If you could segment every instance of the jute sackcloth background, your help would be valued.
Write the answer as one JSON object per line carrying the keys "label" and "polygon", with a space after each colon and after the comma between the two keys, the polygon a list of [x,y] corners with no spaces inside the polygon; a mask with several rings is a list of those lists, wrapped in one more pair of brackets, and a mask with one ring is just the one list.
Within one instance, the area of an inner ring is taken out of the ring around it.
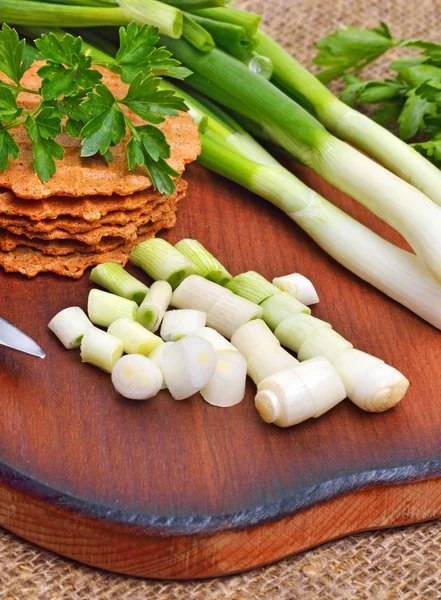
{"label": "jute sackcloth background", "polygon": [[[80,565],[41,550],[0,529],[0,600],[7,600],[241,600],[319,600],[334,599],[367,600],[434,600],[441,598],[441,522],[394,530],[353,536],[320,547],[274,565],[241,575],[202,582],[183,583],[146,581],[106,573]],[[391,26],[394,37],[421,37],[440,41],[441,0],[241,0],[234,5],[263,14],[263,27],[308,67],[314,54],[314,43],[324,35],[344,23],[360,26],[375,26],[382,19]]]}

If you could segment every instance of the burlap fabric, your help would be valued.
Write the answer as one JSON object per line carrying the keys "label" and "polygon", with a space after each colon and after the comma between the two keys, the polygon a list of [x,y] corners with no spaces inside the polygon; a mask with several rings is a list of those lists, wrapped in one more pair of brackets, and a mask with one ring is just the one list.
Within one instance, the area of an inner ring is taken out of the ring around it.
{"label": "burlap fabric", "polygon": [[[333,599],[368,600],[436,600],[441,598],[441,522],[407,528],[354,536],[321,547],[271,566],[242,575],[203,582],[176,583],[145,581],[109,574],[85,567],[43,551],[0,530],[0,600],[144,600],[319,600]],[[242,0],[234,4],[264,14],[264,28],[296,55],[304,64],[309,65],[314,53],[313,45],[322,36],[344,23],[362,26],[374,26],[382,19],[390,25],[395,37],[421,37],[440,41],[441,0]]]}

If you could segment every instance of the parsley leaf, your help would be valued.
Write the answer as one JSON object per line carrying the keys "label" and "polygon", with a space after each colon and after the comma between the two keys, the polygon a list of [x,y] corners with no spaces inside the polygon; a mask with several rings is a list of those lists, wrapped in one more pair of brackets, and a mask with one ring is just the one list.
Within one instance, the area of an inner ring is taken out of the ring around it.
{"label": "parsley leaf", "polygon": [[43,79],[42,95],[45,100],[54,100],[62,96],[69,96],[77,93],[80,88],[91,89],[95,87],[103,76],[98,71],[91,69],[92,59],[81,52],[82,42],[81,38],[66,34],[61,37],[51,33],[47,35],[43,34],[35,43],[43,57],[47,59],[47,64],[38,70],[38,74]]}
{"label": "parsley leaf", "polygon": [[8,166],[9,156],[14,159],[17,159],[19,155],[19,149],[14,139],[6,129],[0,127],[0,171],[5,170]]}
{"label": "parsley leaf", "polygon": [[12,29],[4,22],[0,32],[0,71],[6,74],[18,86],[23,75],[28,69],[33,60],[28,57],[24,56],[25,46],[25,40],[19,40],[19,37],[15,29]]}
{"label": "parsley leaf", "polygon": [[81,156],[85,157],[92,156],[98,153],[104,156],[108,160],[112,159],[108,148],[121,142],[126,132],[126,127],[124,115],[121,109],[120,109],[114,96],[106,86],[99,84],[93,92],[88,92],[88,99],[82,104],[82,108],[88,113],[91,118],[81,130],[80,134],[83,138],[82,145]]}
{"label": "parsley leaf", "polygon": [[13,92],[9,89],[0,87],[0,122],[5,122],[9,123],[13,121],[17,118],[22,114],[22,109],[17,107],[16,98]]}
{"label": "parsley leaf", "polygon": [[34,156],[33,166],[39,177],[42,182],[46,182],[55,174],[56,170],[54,159],[61,160],[64,155],[64,151],[62,147],[50,137],[54,130],[54,123],[50,115],[46,114],[41,117],[42,112],[35,118],[32,114],[28,114],[25,124],[27,132],[31,140]]}
{"label": "parsley leaf", "polygon": [[114,62],[109,67],[120,75],[122,80],[126,83],[131,83],[140,72],[151,73],[155,75],[167,75],[179,79],[183,79],[191,74],[191,71],[181,66],[179,62],[171,57],[170,52],[163,47],[158,49],[154,46],[158,43],[159,38],[158,36],[159,32],[158,28],[145,25],[138,29],[136,23],[132,22],[126,28],[121,27],[119,31],[120,46]]}
{"label": "parsley leaf", "polygon": [[402,111],[398,119],[400,137],[405,140],[413,137],[420,131],[424,130],[425,125],[424,121],[426,116],[435,115],[437,111],[436,105],[432,102],[425,99],[416,93],[414,89],[408,92],[407,98]]}
{"label": "parsley leaf", "polygon": [[440,138],[441,134],[437,134],[439,135],[434,139],[429,141],[412,144],[412,147],[425,157],[436,166],[441,169],[441,140]]}
{"label": "parsley leaf", "polygon": [[318,55],[312,60],[314,64],[328,68],[316,75],[322,82],[326,83],[350,70],[357,72],[376,59],[389,49],[397,44],[392,39],[388,26],[382,23],[381,28],[367,29],[361,29],[349,26],[338,30],[334,33],[326,36],[317,43],[316,47],[319,51]]}
{"label": "parsley leaf", "polygon": [[390,101],[402,95],[407,89],[401,81],[395,80],[376,81],[372,80],[363,81],[357,77],[352,75],[344,76],[344,80],[347,86],[340,94],[340,99],[351,107],[357,103],[368,104]]}
{"label": "parsley leaf", "polygon": [[188,110],[183,99],[175,95],[173,91],[157,89],[161,80],[151,75],[146,76],[140,72],[131,83],[126,97],[119,101],[146,121],[156,124],[163,122],[166,116],[177,116],[177,110],[185,111]]}

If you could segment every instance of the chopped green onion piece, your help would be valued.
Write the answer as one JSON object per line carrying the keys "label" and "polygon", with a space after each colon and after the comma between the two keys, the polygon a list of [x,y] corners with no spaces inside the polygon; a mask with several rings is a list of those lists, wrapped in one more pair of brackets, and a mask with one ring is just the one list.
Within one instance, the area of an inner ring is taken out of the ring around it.
{"label": "chopped green onion piece", "polygon": [[208,383],[200,392],[205,401],[213,406],[222,407],[229,407],[234,406],[242,401],[245,395],[245,391],[247,370],[247,364],[245,359],[236,349],[231,350],[216,351],[217,362],[215,371]]}
{"label": "chopped green onion piece", "polygon": [[140,304],[143,300],[148,292],[149,288],[126,271],[120,264],[113,262],[105,262],[93,268],[90,274],[91,280],[98,285],[117,295],[128,299]]}
{"label": "chopped green onion piece", "polygon": [[305,340],[313,333],[317,330],[324,328],[332,329],[332,326],[326,322],[304,313],[299,313],[298,315],[284,319],[277,327],[275,330],[275,335],[282,345],[292,350],[297,353]]}
{"label": "chopped green onion piece", "polygon": [[116,362],[113,368],[111,378],[116,391],[126,398],[134,400],[146,400],[155,396],[161,388],[163,378],[159,367],[151,360],[141,355],[132,354],[121,358]]}
{"label": "chopped green onion piece", "polygon": [[269,282],[259,274],[254,271],[249,271],[236,276],[226,284],[227,289],[240,296],[248,300],[257,304],[261,304],[263,301],[272,296],[280,293],[280,290]]}
{"label": "chopped green onion piece", "polygon": [[258,30],[262,17],[259,15],[255,14],[232,7],[225,8],[209,8],[192,10],[191,12],[200,16],[219,21],[232,24],[244,28],[247,32],[249,36],[254,37]]}
{"label": "chopped green onion piece", "polygon": [[155,280],[162,280],[167,281],[175,289],[187,276],[197,273],[197,267],[194,263],[184,256],[170,244],[161,238],[154,238],[137,245],[131,252],[129,258],[130,262],[140,267],[151,277]]}
{"label": "chopped green onion piece", "polygon": [[182,254],[188,258],[197,266],[199,275],[222,286],[226,284],[232,277],[219,261],[200,243],[196,240],[188,239],[183,239],[175,244],[175,248]]}
{"label": "chopped green onion piece", "polygon": [[89,327],[85,332],[81,344],[81,357],[83,362],[86,362],[98,367],[106,372],[111,373],[113,367],[116,362],[123,354],[123,344],[120,340],[97,328],[93,327]]}
{"label": "chopped green onion piece", "polygon": [[161,390],[168,389],[164,378],[162,374],[162,359],[163,353],[166,347],[173,345],[176,342],[164,342],[163,344],[158,346],[150,353],[149,358],[151,360],[157,365],[161,372],[162,377]]}
{"label": "chopped green onion piece", "polygon": [[208,313],[208,312],[216,303],[220,298],[232,296],[232,292],[221,286],[198,275],[189,275],[178,287],[173,294],[171,302],[172,306],[179,309],[193,309]]}
{"label": "chopped green onion piece", "polygon": [[242,59],[248,56],[253,51],[255,44],[253,37],[243,27],[231,23],[223,22],[204,17],[199,16],[193,13],[192,19],[211,34],[217,46],[232,54],[237,58]]}
{"label": "chopped green onion piece", "polygon": [[197,329],[192,334],[196,336],[201,337],[211,343],[213,347],[216,352],[221,351],[228,350],[232,350],[237,351],[237,348],[231,343],[223,336],[214,329],[209,327],[205,327]]}
{"label": "chopped green onion piece", "polygon": [[210,33],[198,23],[187,13],[183,13],[183,37],[196,48],[203,52],[207,52],[215,47],[215,43]]}
{"label": "chopped green onion piece", "polygon": [[180,38],[183,31],[183,14],[179,9],[155,0],[117,0],[128,21],[135,21],[140,25],[147,24],[152,25],[158,28],[160,32],[172,38]]}
{"label": "chopped green onion piece", "polygon": [[214,374],[216,369],[217,361],[216,353],[210,343],[200,337],[192,336],[188,336],[165,348],[161,355],[160,363],[165,381],[170,392],[175,400],[182,400],[187,398],[198,392],[207,385]]}
{"label": "chopped green onion piece", "polygon": [[280,346],[280,342],[265,323],[262,319],[256,319],[246,323],[236,330],[230,342],[246,357],[247,361],[256,351],[265,350],[268,355],[277,350]]}
{"label": "chopped green onion piece", "polygon": [[128,17],[120,7],[111,8],[95,7],[71,6],[41,2],[37,2],[30,0],[0,0],[0,12],[2,21],[16,25],[56,26],[69,27],[83,27],[98,26],[127,25],[133,18]]}
{"label": "chopped green onion piece", "polygon": [[87,328],[92,327],[92,324],[84,312],[80,307],[70,307],[61,311],[51,319],[47,327],[55,334],[65,347],[67,349],[79,348],[84,334]]}
{"label": "chopped green onion piece", "polygon": [[265,348],[258,348],[247,360],[247,373],[257,386],[268,377],[278,372],[288,368],[297,366],[300,362],[279,345],[278,347],[269,351]]}
{"label": "chopped green onion piece", "polygon": [[326,359],[318,357],[294,367],[289,368],[269,376],[259,384],[255,402],[256,407],[264,421],[283,427],[288,427],[302,422],[310,418],[317,418],[347,397],[344,387],[336,371]]}
{"label": "chopped green onion piece", "polygon": [[138,310],[137,319],[145,328],[153,332],[157,331],[161,323],[165,313],[170,303],[172,296],[172,289],[169,283],[165,281],[155,281],[152,285],[150,289]]}
{"label": "chopped green onion piece", "polygon": [[163,319],[161,329],[161,336],[165,342],[176,341],[188,335],[193,334],[195,330],[205,327],[207,318],[207,313],[192,309],[181,309],[166,312]]}
{"label": "chopped green onion piece", "polygon": [[261,307],[263,308],[263,319],[272,330],[275,330],[280,323],[285,319],[289,317],[294,316],[299,313],[303,313],[310,314],[310,309],[298,301],[286,292],[280,292],[268,298],[261,303]]}
{"label": "chopped green onion piece", "polygon": [[297,354],[300,361],[304,361],[317,356],[322,356],[326,358],[332,363],[344,352],[349,349],[353,348],[352,344],[332,329],[328,328],[320,328],[307,337],[299,349]]}
{"label": "chopped green onion piece", "polygon": [[135,322],[138,308],[136,303],[127,299],[115,295],[110,293],[95,289],[92,289],[89,294],[88,301],[88,315],[91,321],[96,325],[104,327],[108,327],[115,321],[121,318],[127,318]]}
{"label": "chopped green onion piece", "polygon": [[145,329],[141,324],[126,318],[122,318],[113,322],[108,329],[108,333],[122,341],[125,354],[138,354],[147,356],[158,346],[163,345],[163,340],[158,336]]}
{"label": "chopped green onion piece", "polygon": [[231,0],[161,0],[166,3],[182,10],[189,11],[206,8],[217,7],[222,7],[230,3]]}
{"label": "chopped green onion piece", "polygon": [[215,329],[229,340],[238,328],[253,319],[260,318],[263,311],[259,306],[241,297],[232,294],[220,298],[214,306],[207,312],[207,325]]}
{"label": "chopped green onion piece", "polygon": [[315,289],[311,281],[299,273],[295,273],[273,279],[273,284],[281,290],[289,293],[299,301],[308,306],[319,302],[319,298]]}

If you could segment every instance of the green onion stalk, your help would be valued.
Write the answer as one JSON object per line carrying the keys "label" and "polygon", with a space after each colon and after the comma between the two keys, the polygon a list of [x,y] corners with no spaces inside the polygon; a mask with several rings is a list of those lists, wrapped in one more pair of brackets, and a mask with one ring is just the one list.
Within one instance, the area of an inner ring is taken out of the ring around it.
{"label": "green onion stalk", "polygon": [[256,48],[257,52],[271,59],[274,67],[273,82],[284,89],[289,95],[314,111],[320,121],[333,132],[376,159],[397,175],[419,189],[441,207],[441,171],[407,144],[368,117],[351,108],[342,102],[311,73],[300,64],[271,38],[260,30],[257,36],[258,44]]}
{"label": "green onion stalk", "polygon": [[[282,147],[337,187],[354,198],[402,234],[434,277],[441,282],[441,210],[424,194],[353,148],[332,135],[309,113],[275,86],[261,77],[252,73],[239,61],[217,49],[202,54],[183,40],[175,40],[162,36],[161,40],[181,63],[219,88],[227,91],[221,102],[262,124]],[[204,92],[213,99],[219,101],[208,86]],[[228,103],[228,96],[234,99],[233,106]],[[192,76],[186,80],[192,85]]]}
{"label": "green onion stalk", "polygon": [[182,35],[183,27],[183,14],[179,9],[155,0],[119,0],[118,5],[102,4],[91,6],[77,5],[78,3],[72,0],[70,4],[57,4],[49,2],[37,2],[33,0],[0,0],[0,14],[3,21],[13,25],[72,27],[112,26],[125,25],[132,21],[142,24],[146,23],[158,27],[160,32],[172,38],[178,38]]}
{"label": "green onion stalk", "polygon": [[202,27],[211,34],[217,46],[229,52],[238,59],[242,60],[250,57],[253,50],[256,44],[254,38],[248,33],[246,29],[236,24],[223,22],[192,14],[191,18]]}
{"label": "green onion stalk", "polygon": [[182,37],[199,50],[206,52],[214,48],[216,43],[210,33],[187,13],[183,13],[183,32]]}

